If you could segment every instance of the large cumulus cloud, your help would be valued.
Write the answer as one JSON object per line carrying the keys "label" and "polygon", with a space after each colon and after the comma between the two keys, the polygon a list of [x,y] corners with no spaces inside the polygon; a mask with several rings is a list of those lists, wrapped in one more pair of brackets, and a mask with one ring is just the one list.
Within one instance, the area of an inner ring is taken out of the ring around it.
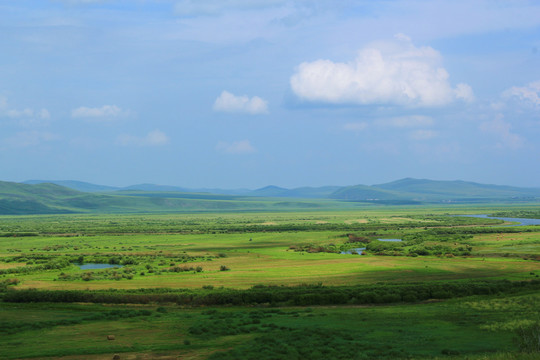
{"label": "large cumulus cloud", "polygon": [[452,88],[449,82],[449,75],[442,65],[442,56],[431,47],[416,47],[409,38],[403,35],[397,35],[394,41],[374,43],[360,50],[355,60],[346,63],[320,59],[312,62],[301,63],[290,80],[291,89],[301,100],[334,104],[389,104],[419,107],[429,107],[446,105],[456,100],[472,101],[474,97],[471,87],[462,83]]}

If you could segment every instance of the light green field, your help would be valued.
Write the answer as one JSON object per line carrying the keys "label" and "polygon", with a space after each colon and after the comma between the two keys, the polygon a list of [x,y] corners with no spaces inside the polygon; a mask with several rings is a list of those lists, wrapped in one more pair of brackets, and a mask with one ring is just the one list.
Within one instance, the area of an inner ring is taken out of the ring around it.
{"label": "light green field", "polygon": [[[525,260],[514,255],[540,254],[540,237],[538,232],[477,234],[466,242],[473,245],[473,252],[468,256],[379,256],[369,252],[365,255],[343,255],[338,253],[294,251],[291,246],[346,245],[346,233],[366,234],[372,238],[391,238],[447,226],[466,228],[475,223],[485,226],[494,220],[463,218],[468,222],[453,224],[444,221],[456,222],[456,218],[424,216],[419,209],[390,211],[385,208],[372,211],[317,213],[212,214],[192,215],[74,216],[70,215],[20,218],[7,218],[3,225],[4,231],[38,232],[42,234],[56,230],[55,235],[0,238],[0,268],[14,268],[13,263],[8,262],[12,257],[19,265],[26,256],[30,267],[45,259],[69,258],[72,263],[80,255],[89,263],[102,256],[107,261],[111,257],[135,259],[135,263],[125,267],[132,269],[132,278],[128,280],[93,279],[85,281],[80,278],[81,274],[89,272],[72,265],[64,268],[15,274],[21,288],[67,289],[89,289],[167,287],[176,288],[209,286],[222,286],[234,288],[247,288],[257,284],[294,285],[305,283],[321,283],[325,285],[337,285],[369,283],[384,281],[419,281],[482,278],[528,279],[531,273],[540,270],[540,262]],[[201,272],[170,272],[172,266],[203,267]],[[91,274],[121,273],[126,268],[115,270],[92,270]],[[78,275],[79,279],[62,278],[59,274]],[[220,271],[221,265],[229,267],[230,271]],[[442,213],[441,209],[431,209],[432,213]],[[181,258],[185,255],[192,257],[188,261]],[[317,230],[331,227],[335,230]],[[349,247],[366,247],[354,244]]]}

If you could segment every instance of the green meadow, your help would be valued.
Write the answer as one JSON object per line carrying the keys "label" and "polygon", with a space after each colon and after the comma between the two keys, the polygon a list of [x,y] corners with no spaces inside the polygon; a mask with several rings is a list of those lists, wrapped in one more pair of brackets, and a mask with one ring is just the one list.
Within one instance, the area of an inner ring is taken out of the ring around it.
{"label": "green meadow", "polygon": [[346,210],[306,210],[262,212],[25,215],[0,217],[0,358],[112,359],[115,354],[122,359],[374,359],[414,358],[533,359],[539,355],[540,310],[540,226],[510,226],[502,220],[453,216],[467,214],[526,214],[533,218],[538,213],[536,205],[493,205],[413,206],[384,206],[368,205]]}

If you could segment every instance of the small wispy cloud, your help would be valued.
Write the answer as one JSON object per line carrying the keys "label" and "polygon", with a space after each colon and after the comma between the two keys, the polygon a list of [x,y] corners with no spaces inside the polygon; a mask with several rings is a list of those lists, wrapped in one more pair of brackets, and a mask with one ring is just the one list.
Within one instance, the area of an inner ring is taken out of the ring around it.
{"label": "small wispy cloud", "polygon": [[252,114],[250,115],[264,114],[268,113],[268,102],[257,96],[249,97],[245,95],[239,96],[233,94],[227,91],[223,91],[215,101],[213,107],[214,110],[220,112],[241,113]]}
{"label": "small wispy cloud", "polygon": [[34,111],[31,109],[27,108],[22,110],[13,109],[6,111],[6,116],[10,118],[16,118],[29,117],[33,117],[34,115]]}
{"label": "small wispy cloud", "polygon": [[286,0],[259,0],[255,1],[249,0],[180,0],[176,2],[174,9],[176,15],[184,17],[213,16],[219,15],[226,11],[235,10],[254,10],[267,8],[285,4]]}
{"label": "small wispy cloud", "polygon": [[358,132],[363,131],[368,127],[368,123],[364,122],[357,122],[355,123],[346,123],[343,127],[344,130]]}
{"label": "small wispy cloud", "polygon": [[105,105],[101,107],[87,107],[83,106],[72,110],[71,114],[73,118],[83,118],[91,120],[104,121],[110,120],[116,118],[129,115],[129,111],[121,109],[121,108],[115,105]]}
{"label": "small wispy cloud", "polygon": [[525,146],[525,139],[519,135],[511,131],[512,125],[504,120],[504,116],[501,114],[499,114],[492,120],[481,123],[479,127],[482,132],[488,133],[493,135],[498,138],[498,142],[496,143],[496,147],[501,148],[517,149],[521,148]]}
{"label": "small wispy cloud", "polygon": [[23,131],[15,134],[11,137],[4,140],[3,142],[10,147],[17,148],[23,148],[37,146],[46,143],[56,141],[62,139],[59,135],[51,132],[33,131]]}
{"label": "small wispy cloud", "polygon": [[432,139],[438,136],[438,132],[433,130],[416,130],[409,133],[409,138],[413,140],[427,140]]}
{"label": "small wispy cloud", "polygon": [[244,140],[240,141],[232,142],[232,143],[220,141],[216,146],[216,150],[224,153],[233,154],[243,154],[252,153],[256,151],[256,150],[251,144],[249,140]]}
{"label": "small wispy cloud", "polygon": [[170,141],[169,137],[165,133],[157,129],[150,132],[146,135],[141,137],[127,134],[123,134],[117,137],[117,144],[124,146],[137,146],[141,147],[150,146],[160,146],[167,145]]}
{"label": "small wispy cloud", "polygon": [[521,87],[515,86],[508,89],[503,92],[503,97],[506,98],[514,99],[536,106],[540,106],[540,81],[536,81],[530,83],[525,86]]}
{"label": "small wispy cloud", "polygon": [[428,116],[418,115],[412,115],[410,116],[405,116],[386,118],[378,119],[376,122],[378,125],[391,127],[402,128],[427,127],[433,125],[433,118]]}
{"label": "small wispy cloud", "polygon": [[52,1],[63,3],[70,5],[79,5],[98,4],[108,2],[111,0],[54,0]]}
{"label": "small wispy cloud", "polygon": [[46,109],[41,109],[38,114],[39,117],[43,119],[50,119],[51,115],[50,117],[50,112]]}
{"label": "small wispy cloud", "polygon": [[50,119],[50,112],[44,108],[38,111],[31,108],[18,109],[10,107],[8,103],[8,99],[6,97],[0,96],[0,117],[3,117],[13,119],[21,119],[21,121],[25,121],[29,119],[42,120],[46,120]]}
{"label": "small wispy cloud", "polygon": [[475,97],[474,93],[470,85],[463,83],[461,83],[456,85],[455,89],[453,89],[454,94],[456,99],[461,100],[462,100],[469,103],[474,101]]}

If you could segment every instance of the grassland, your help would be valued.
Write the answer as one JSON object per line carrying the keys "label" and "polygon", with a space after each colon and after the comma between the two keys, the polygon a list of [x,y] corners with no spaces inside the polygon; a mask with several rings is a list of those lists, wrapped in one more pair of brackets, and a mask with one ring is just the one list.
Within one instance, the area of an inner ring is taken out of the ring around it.
{"label": "grassland", "polygon": [[[535,211],[535,205],[486,206],[410,207],[387,207],[371,206],[353,210],[235,213],[107,215],[87,214],[0,216],[0,294],[6,301],[0,303],[0,358],[110,358],[117,352],[124,358],[189,358],[196,359],[281,358],[285,359],[414,358],[533,358],[538,354],[523,344],[540,320],[540,298],[536,286],[506,291],[497,281],[536,281],[540,273],[540,227],[508,227],[499,220],[449,216],[462,214]],[[11,294],[31,289],[39,296],[47,291],[118,292],[117,297],[123,294],[143,294],[151,288],[158,294],[190,292],[191,297],[226,296],[228,289],[247,293],[262,286],[266,289],[311,289],[311,296],[270,304],[263,301],[239,306],[212,309],[166,303],[120,305],[92,304],[7,302]],[[428,294],[382,295],[360,298],[361,289],[395,288],[409,284],[418,292],[424,286],[471,288],[484,280],[487,292],[432,292]],[[107,269],[81,270],[77,264],[102,263],[119,266]],[[320,292],[344,291],[338,296],[330,295],[322,303],[314,294]],[[339,253],[354,248],[367,248],[364,255],[348,255]],[[310,301],[317,305],[311,308],[292,306]],[[404,241],[394,243],[381,242],[380,239],[400,238]],[[117,340],[107,341],[106,334],[115,334]]]}

